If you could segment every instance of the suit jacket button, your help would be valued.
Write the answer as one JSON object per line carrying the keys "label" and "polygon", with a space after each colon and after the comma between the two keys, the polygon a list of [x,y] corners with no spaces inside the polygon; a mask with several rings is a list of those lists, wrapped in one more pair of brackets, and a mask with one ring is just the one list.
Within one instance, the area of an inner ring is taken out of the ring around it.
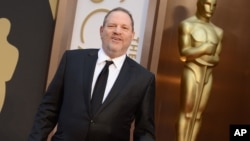
{"label": "suit jacket button", "polygon": [[90,122],[91,124],[95,124],[94,120],[91,120]]}

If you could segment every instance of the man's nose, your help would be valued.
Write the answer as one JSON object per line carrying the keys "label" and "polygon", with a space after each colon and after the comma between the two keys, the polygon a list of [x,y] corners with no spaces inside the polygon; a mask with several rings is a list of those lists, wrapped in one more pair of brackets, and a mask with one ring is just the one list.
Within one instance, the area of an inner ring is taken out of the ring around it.
{"label": "man's nose", "polygon": [[117,26],[114,30],[114,32],[118,34],[121,33],[121,27]]}

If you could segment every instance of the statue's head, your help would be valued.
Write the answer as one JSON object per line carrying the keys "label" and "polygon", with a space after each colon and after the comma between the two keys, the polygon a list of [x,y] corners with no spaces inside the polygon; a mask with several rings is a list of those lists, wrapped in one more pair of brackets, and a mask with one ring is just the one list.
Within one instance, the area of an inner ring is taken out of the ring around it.
{"label": "statue's head", "polygon": [[0,18],[0,37],[4,36],[5,38],[9,33],[11,24],[9,20],[6,18]]}
{"label": "statue's head", "polygon": [[212,17],[216,7],[217,1],[218,0],[197,0],[197,16],[198,16],[202,18],[210,19]]}

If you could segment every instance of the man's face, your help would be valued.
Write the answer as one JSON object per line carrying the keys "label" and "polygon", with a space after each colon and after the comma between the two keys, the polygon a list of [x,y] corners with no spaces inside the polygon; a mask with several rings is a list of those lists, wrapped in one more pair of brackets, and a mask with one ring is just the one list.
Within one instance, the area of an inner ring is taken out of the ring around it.
{"label": "man's face", "polygon": [[134,32],[132,30],[132,25],[131,20],[129,16],[127,13],[120,11],[114,11],[107,17],[105,25],[100,28],[100,33],[102,41],[102,46],[104,51],[109,57],[113,58],[118,57],[126,53],[128,48],[129,47],[134,36]]}
{"label": "man's face", "polygon": [[211,18],[213,14],[216,7],[216,0],[199,0],[198,5],[198,9],[199,15],[205,18]]}

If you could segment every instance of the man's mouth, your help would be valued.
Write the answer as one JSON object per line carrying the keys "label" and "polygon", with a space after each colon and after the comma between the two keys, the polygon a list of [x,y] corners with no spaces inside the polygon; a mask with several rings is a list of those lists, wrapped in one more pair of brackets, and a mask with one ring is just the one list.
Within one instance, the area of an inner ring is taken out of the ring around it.
{"label": "man's mouth", "polygon": [[122,41],[122,39],[118,37],[112,37],[112,39],[111,37],[112,41],[117,41],[115,42]]}

